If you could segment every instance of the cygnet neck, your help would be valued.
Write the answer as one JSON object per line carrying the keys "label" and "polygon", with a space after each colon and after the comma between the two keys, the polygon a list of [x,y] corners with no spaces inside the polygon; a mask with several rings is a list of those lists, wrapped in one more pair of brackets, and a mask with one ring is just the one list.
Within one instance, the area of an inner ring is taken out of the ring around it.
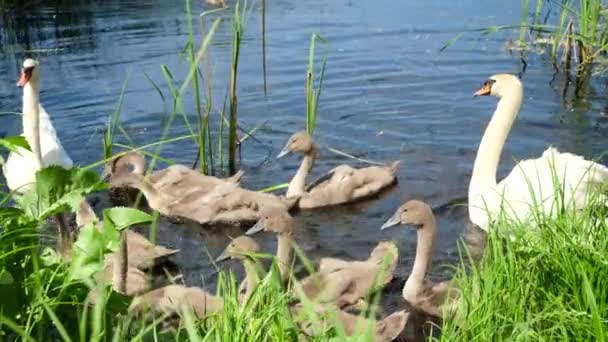
{"label": "cygnet neck", "polygon": [[403,298],[410,302],[414,302],[423,289],[424,285],[424,279],[431,260],[436,232],[436,225],[435,218],[431,216],[422,224],[422,227],[417,230],[417,243],[415,261],[410,275],[407,280],[403,289]]}
{"label": "cygnet neck", "polygon": [[244,257],[243,262],[247,284],[245,295],[245,300],[247,300],[250,296],[257,285],[259,281],[259,276],[257,268],[255,261],[248,257]]}
{"label": "cygnet neck", "polygon": [[163,200],[163,194],[159,191],[147,180],[143,176],[135,174],[130,174],[126,175],[122,175],[112,179],[112,185],[117,186],[128,186],[133,187],[137,189],[143,193],[150,207],[155,208],[158,210],[165,207],[165,204]]}
{"label": "cygnet neck", "polygon": [[303,154],[302,162],[298,170],[290,182],[288,189],[286,193],[286,197],[293,197],[300,196],[305,193],[306,179],[311,170],[313,166],[316,155],[316,148],[314,145],[311,149]]}
{"label": "cygnet neck", "polygon": [[293,234],[289,232],[284,232],[277,234],[277,260],[282,282],[284,282],[288,279],[289,273],[292,261],[293,243],[294,243]]}

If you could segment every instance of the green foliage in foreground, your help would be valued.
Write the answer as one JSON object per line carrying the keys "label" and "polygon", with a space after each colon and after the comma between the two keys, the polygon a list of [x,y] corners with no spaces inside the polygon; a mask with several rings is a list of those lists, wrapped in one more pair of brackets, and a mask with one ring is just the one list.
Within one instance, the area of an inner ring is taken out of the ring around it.
{"label": "green foliage in foreground", "polygon": [[489,235],[487,248],[483,259],[466,272],[462,267],[455,278],[464,295],[457,320],[443,322],[441,341],[479,341],[500,340],[537,341],[608,341],[608,219],[608,211],[605,206],[605,197],[590,198],[586,208],[578,213],[565,209],[555,218],[548,218],[537,212],[535,220],[539,228],[535,231],[525,224],[507,225],[503,219],[496,223]]}
{"label": "green foliage in foreground", "polygon": [[[0,336],[9,340],[40,341],[52,340],[73,341],[126,341],[152,340],[172,341],[298,341],[298,331],[289,310],[293,296],[283,289],[276,263],[262,279],[246,303],[238,303],[239,287],[234,276],[220,273],[216,294],[224,298],[224,313],[199,319],[191,313],[182,312],[179,326],[168,327],[162,320],[148,317],[134,317],[129,308],[131,299],[112,291],[110,285],[99,283],[96,276],[104,267],[104,255],[119,250],[120,231],[134,225],[152,223],[154,217],[134,209],[120,207],[104,209],[102,231],[91,223],[81,228],[72,249],[70,261],[64,263],[50,246],[54,237],[45,237],[40,230],[47,218],[58,212],[75,209],[84,197],[106,187],[95,172],[77,168],[67,170],[54,165],[37,172],[37,184],[27,193],[16,198],[16,205],[0,207],[0,323]],[[344,337],[342,330],[328,328],[320,332],[319,341],[334,336],[341,341]],[[98,300],[91,302],[89,296],[93,290]]]}

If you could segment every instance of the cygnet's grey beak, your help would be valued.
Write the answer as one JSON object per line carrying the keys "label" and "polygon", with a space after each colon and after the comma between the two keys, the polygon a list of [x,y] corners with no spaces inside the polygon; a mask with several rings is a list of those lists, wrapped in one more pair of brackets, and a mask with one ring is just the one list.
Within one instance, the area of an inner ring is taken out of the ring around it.
{"label": "cygnet's grey beak", "polygon": [[107,167],[104,167],[104,168],[101,175],[101,180],[106,183],[110,181],[110,176],[111,172],[109,171]]}
{"label": "cygnet's grey beak", "polygon": [[401,223],[400,218],[399,212],[396,212],[393,216],[386,221],[380,228],[380,230],[384,230],[384,229],[398,225]]}
{"label": "cygnet's grey beak", "polygon": [[253,235],[261,231],[265,228],[263,224],[260,219],[254,226],[253,226],[248,230],[246,231],[245,235],[249,235],[247,236]]}
{"label": "cygnet's grey beak", "polygon": [[221,262],[226,260],[230,258],[230,256],[227,251],[228,250],[224,250],[215,260],[215,262]]}
{"label": "cygnet's grey beak", "polygon": [[290,151],[290,150],[288,146],[286,145],[280,152],[277,156],[276,159],[280,159],[281,158],[291,152]]}

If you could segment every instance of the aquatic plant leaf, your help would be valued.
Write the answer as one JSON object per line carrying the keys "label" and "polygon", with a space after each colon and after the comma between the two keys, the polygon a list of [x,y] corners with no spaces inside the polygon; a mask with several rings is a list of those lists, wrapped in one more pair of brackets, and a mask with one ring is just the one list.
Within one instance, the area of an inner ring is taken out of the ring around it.
{"label": "aquatic plant leaf", "polygon": [[97,174],[93,171],[77,168],[66,169],[60,166],[53,165],[42,169],[36,173],[36,182],[34,188],[23,195],[15,198],[27,216],[37,220],[43,220],[57,213],[68,210],[77,210],[79,205],[86,195],[104,189],[108,186],[100,180]]}
{"label": "aquatic plant leaf", "polygon": [[91,223],[81,228],[78,238],[74,244],[72,253],[71,272],[71,278],[81,280],[88,279],[94,274],[102,269],[103,265],[103,256],[106,249],[106,243],[103,233],[97,229],[95,225]]}
{"label": "aquatic plant leaf", "polygon": [[0,209],[0,227],[2,227],[2,234],[5,235],[9,232],[20,229],[27,228],[34,228],[38,225],[38,221],[31,218],[25,215],[24,211],[19,208],[11,207],[4,207]]}
{"label": "aquatic plant leaf", "polygon": [[457,34],[451,38],[440,48],[439,52],[442,52],[454,44],[465,32],[464,31]]}
{"label": "aquatic plant leaf", "polygon": [[139,224],[147,224],[152,222],[152,216],[142,212],[136,209],[124,207],[115,207],[113,208],[105,209],[103,213],[104,218],[103,223],[103,233],[107,248],[112,251],[117,251],[119,248],[120,230],[121,231],[131,226]]}
{"label": "aquatic plant leaf", "polygon": [[289,183],[279,183],[281,184],[277,184],[263,188],[264,189],[257,190],[260,192],[270,192],[286,188],[289,186]]}
{"label": "aquatic plant leaf", "polygon": [[7,149],[12,152],[19,153],[19,149],[22,148],[31,151],[31,149],[27,141],[24,136],[11,136],[0,139],[0,146],[1,146]]}
{"label": "aquatic plant leaf", "polygon": [[115,291],[111,291],[110,295],[106,303],[105,310],[110,312],[121,313],[127,312],[128,309],[131,302],[131,297],[122,294]]}
{"label": "aquatic plant leaf", "polygon": [[105,209],[103,213],[104,219],[104,230],[106,227],[106,225],[112,225],[115,229],[119,231],[134,225],[141,224],[152,223],[152,216],[136,209],[125,207],[113,207],[115,208]]}
{"label": "aquatic plant leaf", "polygon": [[14,279],[11,273],[5,268],[4,267],[1,271],[0,269],[0,285],[9,285],[13,283],[14,281]]}

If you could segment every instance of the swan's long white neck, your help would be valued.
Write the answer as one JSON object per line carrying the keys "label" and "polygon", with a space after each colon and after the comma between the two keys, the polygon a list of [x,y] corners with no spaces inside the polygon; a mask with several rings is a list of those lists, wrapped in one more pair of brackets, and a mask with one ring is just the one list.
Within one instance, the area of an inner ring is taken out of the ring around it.
{"label": "swan's long white neck", "polygon": [[410,302],[415,302],[418,295],[420,294],[424,287],[424,279],[428,268],[430,264],[436,232],[436,223],[434,217],[430,217],[427,222],[424,223],[422,227],[417,230],[417,241],[416,254],[413,268],[405,284],[402,292],[404,299]]}
{"label": "swan's long white neck", "polygon": [[304,154],[301,165],[296,173],[290,182],[288,189],[286,193],[286,197],[291,197],[298,196],[302,195],[305,191],[305,186],[306,178],[313,166],[316,153],[316,149],[313,148],[312,150]]}
{"label": "swan's long white neck", "polygon": [[25,84],[23,88],[23,97],[22,101],[23,105],[22,110],[23,115],[22,119],[23,129],[23,133],[30,146],[32,152],[36,158],[37,168],[40,169],[44,166],[42,156],[40,140],[40,112],[39,107],[40,103],[39,98],[39,89],[38,84],[30,81]]}
{"label": "swan's long white neck", "polygon": [[480,144],[473,168],[473,172],[469,188],[469,198],[478,193],[484,191],[497,185],[496,177],[498,164],[500,160],[502,151],[508,135],[517,116],[522,102],[523,90],[520,84],[516,84],[508,89],[504,89],[503,94],[498,103],[495,111],[486,129]]}

